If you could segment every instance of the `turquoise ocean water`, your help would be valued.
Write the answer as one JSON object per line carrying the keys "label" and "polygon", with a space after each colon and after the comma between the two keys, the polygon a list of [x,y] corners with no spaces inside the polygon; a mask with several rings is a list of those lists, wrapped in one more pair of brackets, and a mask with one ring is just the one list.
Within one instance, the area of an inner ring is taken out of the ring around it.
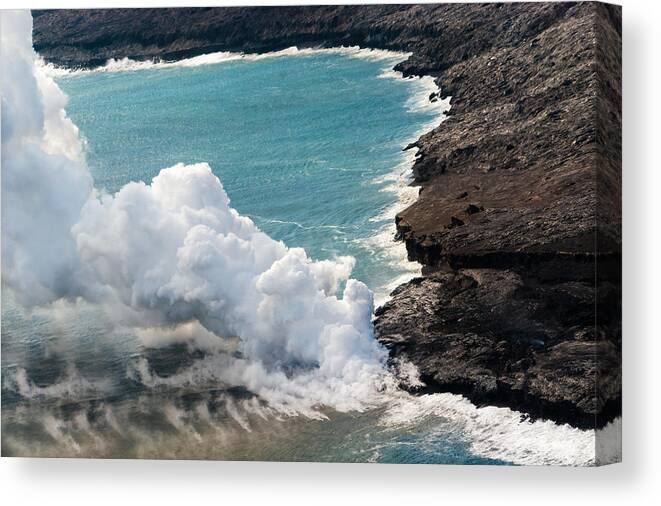
{"label": "turquoise ocean water", "polygon": [[399,177],[410,165],[410,156],[401,150],[429,125],[439,123],[440,106],[428,102],[428,87],[416,80],[407,81],[385,71],[397,59],[360,58],[331,53],[277,57],[253,61],[230,61],[214,65],[160,68],[128,72],[104,72],[60,79],[60,85],[70,97],[68,112],[88,142],[88,160],[97,187],[113,193],[129,181],[150,181],[160,169],[179,163],[208,162],[225,187],[235,210],[252,218],[263,231],[288,245],[304,247],[313,259],[326,259],[338,255],[353,255],[357,261],[354,275],[383,296],[398,277],[413,267],[404,263],[403,249],[393,244],[393,208],[401,197],[404,179]]}
{"label": "turquoise ocean water", "polygon": [[[353,277],[364,281],[382,301],[393,287],[418,271],[418,266],[407,262],[403,246],[394,242],[394,213],[417,195],[407,184],[413,153],[401,151],[406,144],[442,121],[442,104],[429,103],[430,80],[402,79],[390,70],[399,57],[363,52],[359,55],[324,51],[278,57],[233,59],[214,64],[162,65],[115,64],[115,70],[60,75],[56,80],[69,97],[67,111],[87,143],[87,160],[97,188],[113,193],[129,181],[149,182],[161,169],[179,163],[208,162],[222,182],[236,211],[252,218],[262,230],[291,247],[302,246],[314,260],[349,254],[357,259]],[[548,446],[559,438],[552,423],[536,429],[547,438],[536,443],[539,449],[526,449],[526,438],[507,447],[498,434],[519,434],[517,413],[495,409],[484,415],[466,401],[455,396],[427,396],[417,400],[404,395],[390,406],[359,413],[325,412],[328,419],[318,420],[274,415],[247,391],[204,385],[183,390],[146,389],[127,374],[127,364],[145,357],[156,372],[165,377],[199,358],[182,348],[147,350],[130,334],[122,333],[93,308],[60,309],[57,319],[50,311],[21,312],[7,291],[2,294],[3,455],[20,455],[296,460],[319,461],[438,463],[499,463],[532,461],[565,457],[565,449]],[[533,424],[521,428],[521,438]]]}

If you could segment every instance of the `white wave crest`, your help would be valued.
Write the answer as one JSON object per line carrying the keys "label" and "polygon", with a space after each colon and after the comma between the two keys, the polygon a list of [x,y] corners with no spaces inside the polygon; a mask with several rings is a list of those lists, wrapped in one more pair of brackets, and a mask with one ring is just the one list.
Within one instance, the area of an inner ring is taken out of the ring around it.
{"label": "white wave crest", "polygon": [[415,397],[403,395],[393,398],[387,405],[387,409],[380,421],[382,425],[400,427],[415,426],[425,419],[438,420],[438,423],[448,422],[462,429],[469,443],[470,449],[475,455],[502,460],[521,465],[555,465],[582,466],[595,464],[595,431],[577,429],[567,425],[559,425],[550,421],[536,421],[522,420],[522,414],[506,408],[488,407],[478,408],[461,396],[450,394],[432,394]]}
{"label": "white wave crest", "polygon": [[135,60],[127,57],[118,59],[111,58],[104,65],[90,69],[74,69],[57,66],[39,59],[38,64],[42,69],[44,73],[54,78],[91,73],[105,73],[128,72],[144,70],[175,68],[189,68],[238,61],[256,61],[284,57],[298,56],[302,57],[323,54],[338,54],[354,58],[395,63],[406,59],[411,54],[409,53],[363,48],[357,46],[326,48],[300,48],[293,46],[282,50],[263,53],[214,52],[173,61],[164,61],[159,59],[149,60]]}

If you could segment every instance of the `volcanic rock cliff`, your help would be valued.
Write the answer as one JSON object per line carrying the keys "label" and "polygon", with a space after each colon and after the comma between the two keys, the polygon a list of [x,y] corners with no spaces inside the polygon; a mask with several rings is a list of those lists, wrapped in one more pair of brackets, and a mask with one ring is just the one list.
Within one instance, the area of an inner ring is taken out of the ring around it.
{"label": "volcanic rock cliff", "polygon": [[417,202],[396,216],[397,239],[405,241],[410,260],[423,263],[423,275],[395,289],[392,299],[376,311],[375,328],[379,339],[390,349],[393,359],[406,359],[418,366],[426,390],[461,393],[476,403],[507,406],[530,415],[587,428],[600,427],[621,413],[621,10],[617,6],[591,3],[535,3],[82,10],[34,11],[34,45],[46,60],[72,68],[102,65],[108,58],[175,59],[221,50],[264,52],[295,46],[355,45],[412,52],[411,58],[396,67],[406,75],[434,75],[444,96],[452,96],[450,118],[409,147],[419,148],[413,171],[420,193]]}

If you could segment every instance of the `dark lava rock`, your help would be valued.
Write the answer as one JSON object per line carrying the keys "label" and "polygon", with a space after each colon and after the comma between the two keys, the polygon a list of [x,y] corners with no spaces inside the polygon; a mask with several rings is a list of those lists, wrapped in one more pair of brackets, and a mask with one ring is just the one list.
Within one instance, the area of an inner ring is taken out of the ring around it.
{"label": "dark lava rock", "polygon": [[485,210],[484,209],[474,204],[469,204],[469,205],[465,210],[466,213],[470,215],[473,214],[475,214],[483,210]]}
{"label": "dark lava rock", "polygon": [[[605,281],[597,289],[590,281],[571,281],[543,282],[512,271],[497,269],[464,269],[416,279],[396,291],[392,299],[377,310],[375,328],[380,339],[390,350],[392,356],[406,359],[417,365],[426,388],[422,392],[450,392],[464,395],[478,405],[490,404],[509,407],[528,413],[534,417],[546,418],[584,428],[600,427],[618,413],[620,408],[619,338],[597,332],[594,323],[595,300],[616,308],[619,300],[619,289],[615,283]],[[618,314],[615,310],[604,324],[618,326]],[[598,381],[603,385],[598,396],[596,386]]]}
{"label": "dark lava rock", "polygon": [[421,262],[425,276],[398,287],[391,301],[377,311],[376,336],[390,348],[392,357],[405,356],[419,367],[429,389],[461,393],[476,402],[508,406],[536,416],[584,427],[599,427],[620,413],[621,281],[621,7],[595,3],[533,3],[140,9],[34,11],[34,45],[45,60],[70,67],[94,67],[110,58],[177,59],[220,50],[265,52],[293,46],[322,47],[349,45],[407,51],[413,54],[395,67],[406,76],[433,75],[440,87],[440,99],[451,98],[450,118],[406,148],[419,148],[413,170],[414,184],[421,187],[419,200],[396,216],[397,237],[405,242],[410,260]]}

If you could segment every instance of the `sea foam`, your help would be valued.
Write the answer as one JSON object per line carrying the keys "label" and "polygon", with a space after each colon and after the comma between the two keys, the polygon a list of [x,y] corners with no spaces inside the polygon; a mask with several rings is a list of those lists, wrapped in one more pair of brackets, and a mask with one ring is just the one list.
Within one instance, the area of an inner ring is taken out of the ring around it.
{"label": "sea foam", "polygon": [[46,62],[40,58],[38,64],[46,74],[52,77],[58,77],[71,76],[90,73],[109,73],[174,68],[190,68],[207,65],[212,65],[237,61],[256,61],[275,58],[297,56],[301,57],[322,54],[340,54],[344,56],[377,61],[390,61],[394,63],[405,60],[411,53],[364,48],[356,46],[324,48],[300,48],[293,46],[282,50],[262,53],[215,52],[173,61],[166,61],[159,59],[136,60],[127,57],[119,59],[111,58],[103,65],[89,69],[73,69],[59,66]]}

